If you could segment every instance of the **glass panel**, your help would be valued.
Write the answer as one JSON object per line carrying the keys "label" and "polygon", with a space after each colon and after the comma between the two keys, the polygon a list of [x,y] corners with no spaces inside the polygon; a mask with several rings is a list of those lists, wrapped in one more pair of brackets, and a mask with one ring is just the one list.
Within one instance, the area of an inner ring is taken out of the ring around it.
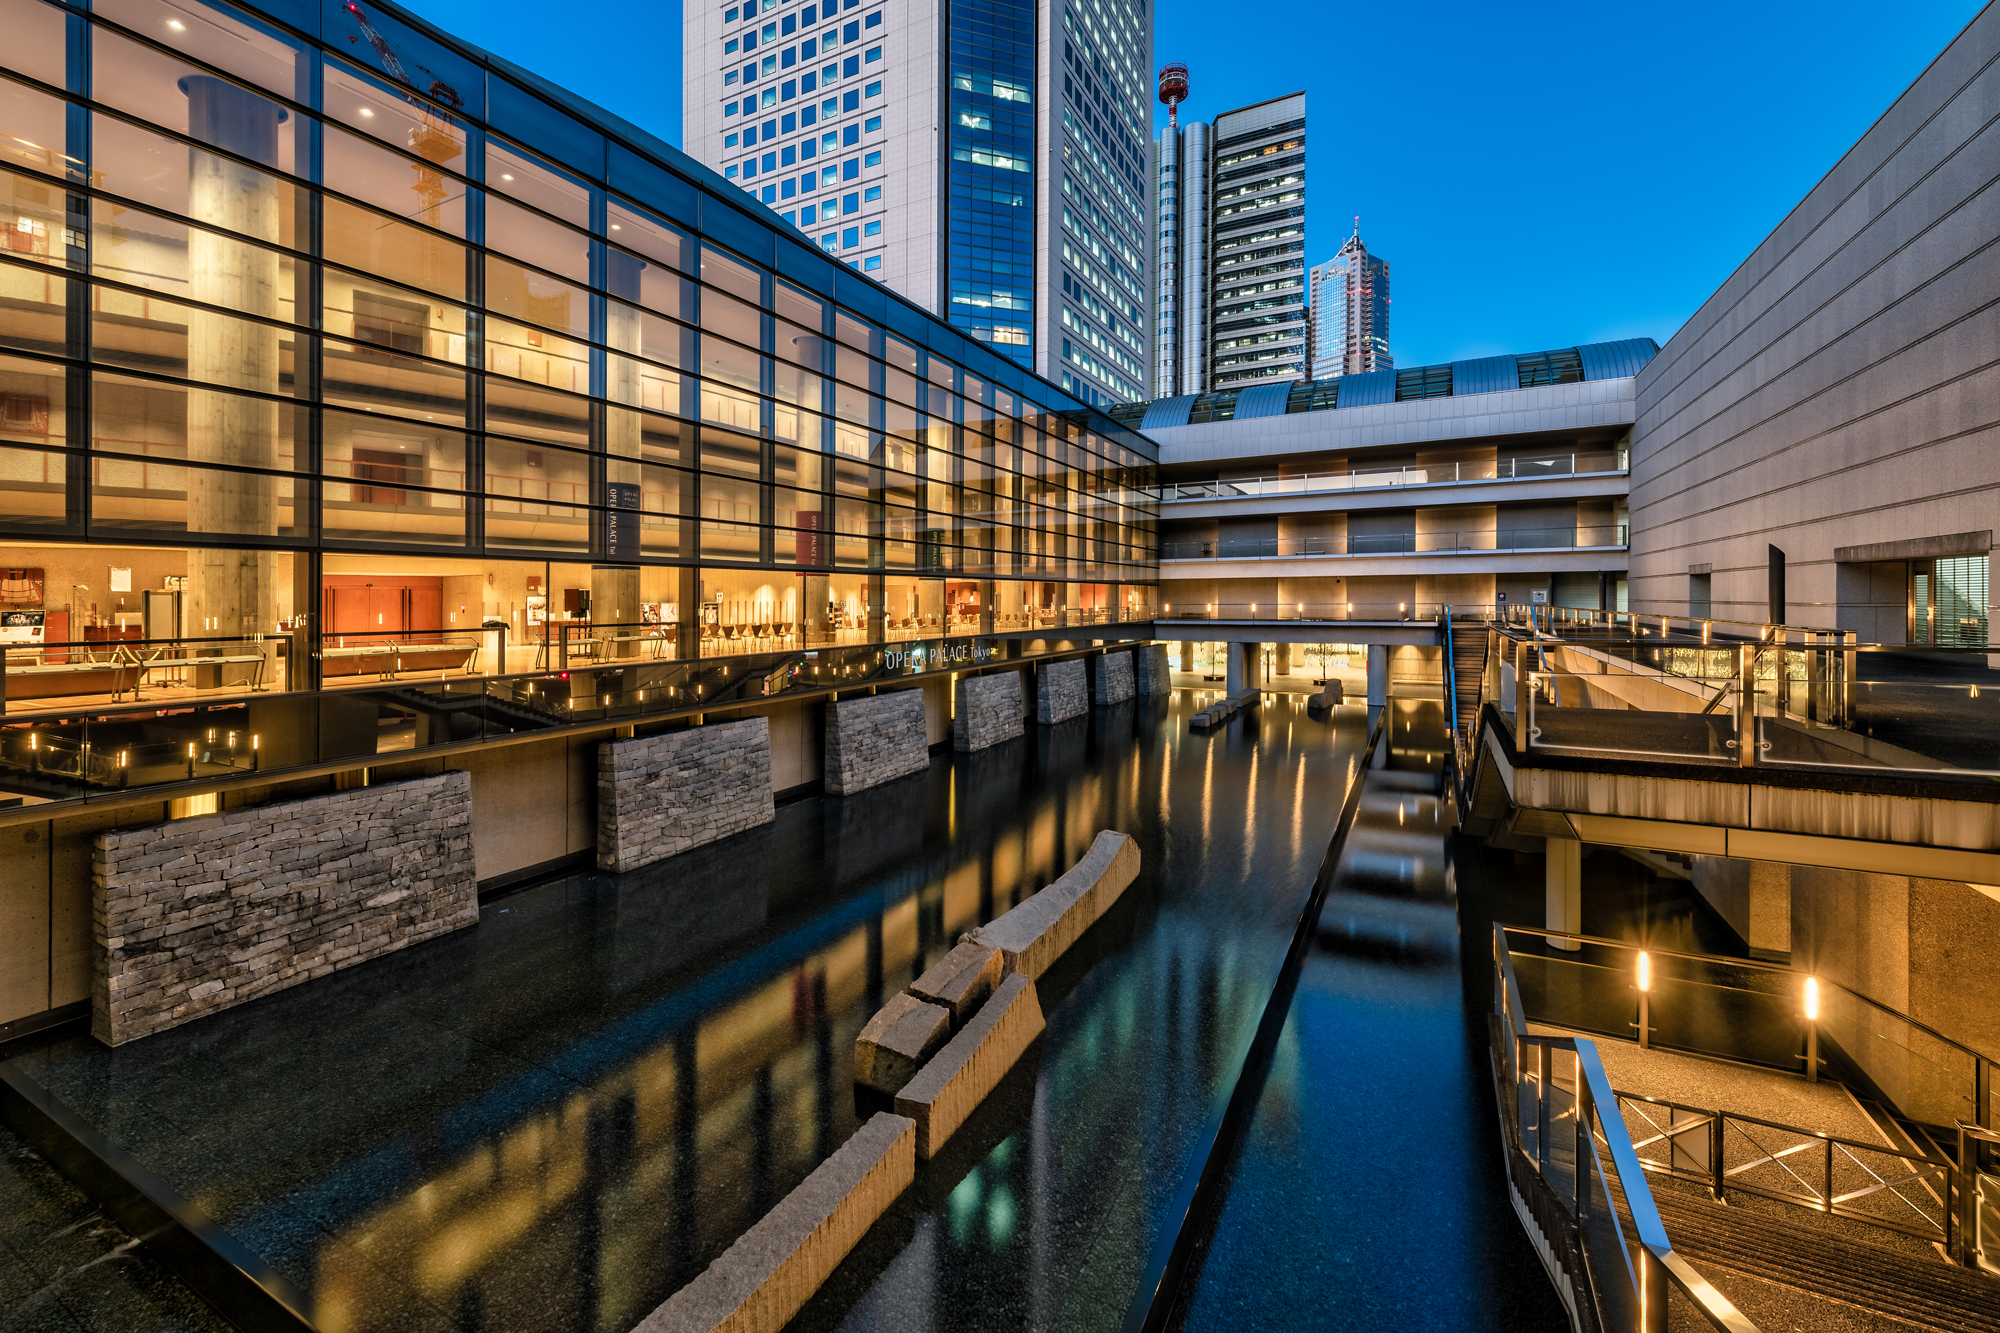
{"label": "glass panel", "polygon": [[[247,473],[137,457],[100,456],[92,458],[92,531],[99,534],[209,534],[238,538],[249,536],[298,540],[304,536],[294,524],[295,480],[290,476]],[[287,428],[278,446],[289,452],[295,434]],[[280,417],[283,425],[291,426],[291,412]]]}
{"label": "glass panel", "polygon": [[[54,450],[38,450],[0,444],[0,524],[10,529],[57,529],[66,526],[67,455]],[[13,410],[20,396],[8,391],[3,396],[6,410]],[[0,441],[15,438],[14,432],[0,423]],[[16,378],[0,371],[0,385]]]}
{"label": "glass panel", "polygon": [[[733,523],[715,520],[704,515],[700,525],[700,554],[703,559],[729,560],[752,563],[759,559],[761,528],[754,523]],[[710,506],[704,486],[703,504],[705,511]]]}
{"label": "glass panel", "polygon": [[61,272],[49,268],[0,262],[0,347],[60,356],[66,352],[66,308],[67,280]]}
{"label": "glass panel", "polygon": [[[295,223],[303,214],[304,189],[280,178],[110,117],[93,116],[91,174],[99,187],[173,214],[182,215],[283,246],[300,248]],[[119,216],[115,207],[109,213],[114,220]]]}
{"label": "glass panel", "polygon": [[[761,280],[758,270],[710,246],[703,246],[701,254],[701,278],[703,282],[739,297],[753,305],[761,305]],[[708,327],[708,311],[704,309],[704,326]],[[754,336],[747,340],[754,346],[757,340]]]}
{"label": "glass panel", "polygon": [[398,352],[464,365],[466,354],[467,311],[456,304],[439,302],[428,295],[371,278],[330,269],[324,271],[322,327],[330,334]]}
{"label": "glass panel", "polygon": [[[192,58],[294,100],[306,101],[306,64],[301,45],[258,23],[238,11],[193,0],[170,4],[157,0],[96,0],[91,11],[151,40],[178,49]],[[111,102],[105,94],[99,75],[98,99]]]}
{"label": "glass panel", "polygon": [[[94,377],[92,448],[101,452],[272,469],[294,470],[301,458],[293,445],[305,437],[304,407],[244,397],[208,389],[100,374]],[[265,530],[255,523],[242,531],[255,534]]]}
{"label": "glass panel", "polygon": [[[489,249],[584,284],[590,279],[588,236],[490,194],[487,201],[485,241]],[[489,258],[489,279],[491,283],[492,262]],[[587,332],[587,324],[575,331]]]}
{"label": "glass panel", "polygon": [[756,431],[761,429],[761,401],[752,394],[729,388],[702,380],[700,390],[701,394],[700,415],[704,421],[714,422],[740,430]]}
{"label": "glass panel", "polygon": [[[325,62],[323,108],[330,120],[340,121],[436,166],[461,172],[466,170],[466,136],[463,127],[451,118],[446,106],[414,97],[388,83],[329,59]],[[441,191],[444,196],[460,195],[466,189],[462,182],[442,180],[419,189],[420,196]],[[339,132],[329,128],[326,136],[330,144]],[[391,212],[404,212],[403,208],[390,204]],[[448,97],[445,104],[456,105]]]}
{"label": "glass panel", "polygon": [[[154,124],[284,173],[296,175],[302,155],[297,147],[304,121],[259,93],[99,27],[94,33],[92,86],[98,101]],[[228,185],[240,169],[219,164],[210,173],[197,168],[197,180],[212,188]],[[189,215],[221,225],[229,224],[192,207]],[[264,229],[254,225],[233,227],[262,235]],[[244,178],[259,178],[262,173],[248,172]]]}
{"label": "glass panel", "polygon": [[489,379],[486,386],[487,393],[486,416],[488,430],[581,449],[591,448],[588,400],[507,380]]}
{"label": "glass panel", "polygon": [[61,267],[65,263],[66,219],[62,186],[22,173],[0,171],[0,214],[0,254]]}
{"label": "glass panel", "polygon": [[[7,32],[7,63],[10,68],[58,87],[65,85],[66,55],[65,19],[62,10],[35,0],[5,0],[0,5],[0,20]],[[18,128],[17,123],[10,120],[5,122],[11,128]]]}
{"label": "glass panel", "polygon": [[612,401],[659,412],[679,414],[684,411],[683,388],[687,381],[679,374],[646,363],[613,355],[607,358],[607,395]]}
{"label": "glass panel", "polygon": [[328,404],[395,414],[441,426],[462,427],[466,425],[466,377],[463,372],[389,351],[379,346],[328,339],[323,342],[323,395]]}
{"label": "glass panel", "polygon": [[486,301],[488,309],[528,323],[582,337],[589,336],[589,298],[585,289],[490,255],[486,259]]}
{"label": "glass panel", "polygon": [[[399,97],[408,98],[402,87],[413,88],[440,104],[476,117],[484,115],[483,71],[453,50],[373,7],[365,11],[355,3],[327,8],[321,35],[330,46],[347,39],[356,58],[369,67],[369,77],[393,76]],[[373,62],[369,57],[377,35],[395,56],[379,54]],[[328,61],[329,79],[336,70],[334,62]],[[363,26],[364,19],[375,31],[371,32]]]}
{"label": "glass panel", "polygon": [[486,539],[488,545],[530,550],[588,553],[591,515],[586,509],[522,499],[490,497],[486,501]]}
{"label": "glass panel", "polygon": [[[492,190],[501,191],[533,207],[583,228],[590,226],[590,191],[575,179],[520,151],[498,142],[488,140],[485,181]],[[497,244],[493,239],[489,222],[489,244]]]}
{"label": "glass panel", "polygon": [[92,336],[96,359],[103,364],[272,393],[291,394],[298,388],[295,371],[300,336],[288,328],[243,320],[198,307],[184,306],[154,297],[107,288],[93,288]]}
{"label": "glass panel", "polygon": [[701,650],[704,656],[774,652],[798,645],[805,583],[794,575],[748,570],[702,569]]}
{"label": "glass panel", "polygon": [[438,170],[436,164],[398,153],[328,124],[324,132],[324,180],[327,186],[396,215],[463,238],[466,233],[466,205],[468,186]]}
{"label": "glass panel", "polygon": [[711,429],[703,431],[701,438],[701,467],[704,472],[726,473],[755,480],[762,476],[763,446],[759,440]]}
{"label": "glass panel", "polygon": [[465,295],[466,263],[464,246],[433,233],[327,196],[324,200],[324,252],[329,261],[461,301]]}
{"label": "glass panel", "polygon": [[488,495],[535,503],[554,502],[565,505],[582,505],[589,501],[590,456],[581,452],[488,438],[485,459],[485,489]]}
{"label": "glass panel", "polygon": [[616,198],[609,201],[607,213],[612,242],[671,269],[690,271],[692,241],[678,229]]}
{"label": "glass panel", "polygon": [[488,318],[486,329],[486,368],[492,373],[585,394],[590,388],[590,348],[584,343],[496,318]]}

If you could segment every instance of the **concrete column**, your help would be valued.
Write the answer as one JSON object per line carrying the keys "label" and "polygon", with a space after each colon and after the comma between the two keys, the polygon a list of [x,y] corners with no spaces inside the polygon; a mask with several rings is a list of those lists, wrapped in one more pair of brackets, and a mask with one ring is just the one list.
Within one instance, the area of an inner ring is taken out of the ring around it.
{"label": "concrete column", "polygon": [[1288,677],[1292,674],[1292,657],[1293,645],[1288,643],[1281,643],[1274,645],[1276,656],[1276,675]]}
{"label": "concrete column", "polygon": [[1178,665],[1177,669],[1183,672],[1193,672],[1193,643],[1189,641],[1181,641],[1178,646]]}
{"label": "concrete column", "polygon": [[1254,683],[1254,659],[1255,645],[1232,641],[1226,643],[1226,661],[1225,680],[1226,692],[1232,696],[1240,691],[1251,688]]}
{"label": "concrete column", "polygon": [[978,632],[981,636],[994,634],[994,615],[995,583],[991,580],[984,580],[977,583],[977,595],[979,602]]}
{"label": "concrete column", "polygon": [[833,642],[828,617],[830,578],[822,574],[806,574],[803,579],[801,617],[803,645],[809,649]]}
{"label": "concrete column", "polygon": [[[189,307],[187,341],[189,376],[186,429],[189,461],[269,469],[277,467],[278,411],[275,403],[206,390],[203,384],[275,394],[280,388],[279,333],[274,326],[251,323]],[[188,632],[195,635],[244,635],[275,632],[278,556],[276,552],[199,549],[188,552]],[[280,314],[280,267],[276,253],[219,232],[192,230],[188,247],[189,292],[193,298],[225,310],[273,318]],[[189,154],[189,217],[231,233],[273,243],[280,239],[280,193],[274,177],[197,149]],[[187,97],[190,136],[275,169],[278,161],[278,127],[289,113],[257,94],[209,76],[190,76],[180,82]],[[275,537],[278,531],[276,479],[272,476],[197,470],[187,472],[187,520],[189,531]]]}
{"label": "concrete column", "polygon": [[1367,705],[1372,707],[1387,706],[1389,695],[1388,649],[1386,645],[1372,644],[1367,646]]}
{"label": "concrete column", "polygon": [[[1575,839],[1551,836],[1545,839],[1545,927],[1551,930],[1576,934],[1581,932],[1581,842]],[[1575,949],[1581,947],[1573,944],[1560,944],[1556,947]]]}
{"label": "concrete column", "polygon": [[[614,559],[634,558],[640,553],[641,417],[634,409],[641,404],[638,362],[622,354],[607,357],[607,396],[614,405],[606,409],[605,494],[599,498],[605,505],[631,511],[620,515],[615,547],[604,552]],[[593,566],[591,577],[591,619],[597,636],[628,640],[604,645],[607,657],[637,656],[640,647],[632,627],[641,620],[640,572],[636,566]],[[636,355],[641,351],[640,316],[635,308],[614,301],[607,303],[606,337],[612,352]],[[643,261],[617,251],[608,253],[607,285],[614,296],[633,301],[639,299]]]}

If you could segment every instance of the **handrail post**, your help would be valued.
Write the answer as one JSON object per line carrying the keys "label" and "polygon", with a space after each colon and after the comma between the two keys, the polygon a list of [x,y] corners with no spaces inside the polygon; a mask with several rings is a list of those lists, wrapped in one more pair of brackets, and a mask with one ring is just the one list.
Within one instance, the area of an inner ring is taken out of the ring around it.
{"label": "handrail post", "polygon": [[1710,1122],[1709,1145],[1710,1189],[1712,1198],[1719,1202],[1725,1198],[1726,1176],[1724,1165],[1725,1117],[1723,1110],[1717,1109]]}
{"label": "handrail post", "polygon": [[1833,1140],[1829,1137],[1823,1137],[1824,1152],[1823,1157],[1823,1211],[1830,1216],[1834,1210],[1833,1165]]}
{"label": "handrail post", "polygon": [[1755,663],[1757,649],[1751,645],[1742,645],[1738,651],[1738,697],[1736,703],[1736,736],[1739,768],[1755,767],[1756,760]]}
{"label": "handrail post", "polygon": [[1638,1261],[1636,1275],[1639,1287],[1639,1333],[1667,1333],[1669,1302],[1665,1266],[1648,1247],[1641,1245],[1636,1247]]}
{"label": "handrail post", "polygon": [[1550,1045],[1546,1042],[1537,1044],[1538,1133],[1537,1138],[1537,1155],[1540,1168],[1545,1175],[1550,1161],[1550,1083],[1552,1059]]}
{"label": "handrail post", "polygon": [[1586,1164],[1591,1155],[1591,1136],[1589,1124],[1592,1110],[1590,1092],[1579,1061],[1576,1073],[1573,1104],[1575,1113],[1573,1159],[1573,1180],[1576,1218],[1579,1235],[1580,1250],[1582,1233],[1590,1214]]}

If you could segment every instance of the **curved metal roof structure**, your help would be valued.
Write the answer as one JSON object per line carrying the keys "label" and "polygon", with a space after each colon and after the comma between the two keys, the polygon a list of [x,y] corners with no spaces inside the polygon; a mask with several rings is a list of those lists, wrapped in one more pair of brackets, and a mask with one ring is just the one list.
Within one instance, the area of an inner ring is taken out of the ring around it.
{"label": "curved metal roof structure", "polygon": [[1144,431],[1218,421],[1276,416],[1291,413],[1389,404],[1416,398],[1469,395],[1635,376],[1660,349],[1651,338],[1639,338],[1530,353],[1487,357],[1403,370],[1388,370],[1302,383],[1268,385],[1118,405],[1108,413],[1123,424]]}

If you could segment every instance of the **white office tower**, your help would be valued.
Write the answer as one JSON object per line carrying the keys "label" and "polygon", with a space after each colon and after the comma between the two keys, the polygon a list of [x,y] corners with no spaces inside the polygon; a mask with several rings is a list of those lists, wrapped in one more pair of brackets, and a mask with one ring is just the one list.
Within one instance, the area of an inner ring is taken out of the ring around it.
{"label": "white office tower", "polygon": [[1148,217],[1145,74],[1152,38],[1152,8],[1139,0],[973,0],[948,6],[932,0],[741,0],[686,9],[683,149],[768,206],[821,248],[1094,405],[1142,397],[1147,377]]}
{"label": "white office tower", "polygon": [[1390,267],[1386,260],[1370,255],[1360,237],[1358,216],[1354,231],[1335,258],[1311,269],[1310,378],[1315,380],[1393,369],[1389,345]]}
{"label": "white office tower", "polygon": [[1160,98],[1170,106],[1170,125],[1154,140],[1156,282],[1154,290],[1155,352],[1152,397],[1166,397],[1298,380],[1306,377],[1304,210],[1305,94],[1297,93],[1219,115],[1212,124],[1177,124],[1177,103],[1186,96],[1186,70],[1170,65],[1161,71]]}

